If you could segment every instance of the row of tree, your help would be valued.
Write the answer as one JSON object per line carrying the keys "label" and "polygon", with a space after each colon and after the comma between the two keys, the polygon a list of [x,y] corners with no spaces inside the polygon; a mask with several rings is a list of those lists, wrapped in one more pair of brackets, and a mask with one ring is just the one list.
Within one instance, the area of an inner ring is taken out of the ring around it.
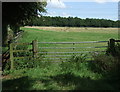
{"label": "row of tree", "polygon": [[66,27],[64,26],[73,27],[118,27],[118,21],[109,20],[105,19],[97,19],[89,18],[83,19],[76,17],[67,17],[69,18],[63,17],[59,17],[61,16],[57,17],[43,16],[39,18],[33,20],[29,23],[26,25],[33,26],[55,26]]}

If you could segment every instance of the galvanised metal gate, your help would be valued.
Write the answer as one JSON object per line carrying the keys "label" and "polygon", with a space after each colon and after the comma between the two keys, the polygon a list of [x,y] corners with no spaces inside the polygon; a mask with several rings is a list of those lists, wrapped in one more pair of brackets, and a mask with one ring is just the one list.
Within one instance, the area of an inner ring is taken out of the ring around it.
{"label": "galvanised metal gate", "polygon": [[45,62],[46,60],[49,61],[55,61],[53,62],[57,61],[55,62],[60,61],[66,61],[72,57],[73,56],[80,56],[81,54],[85,54],[89,57],[86,58],[91,58],[91,54],[94,53],[105,52],[106,48],[107,46],[108,48],[108,41],[90,41],[86,42],[38,42],[39,53],[38,51],[38,53],[43,56]]}

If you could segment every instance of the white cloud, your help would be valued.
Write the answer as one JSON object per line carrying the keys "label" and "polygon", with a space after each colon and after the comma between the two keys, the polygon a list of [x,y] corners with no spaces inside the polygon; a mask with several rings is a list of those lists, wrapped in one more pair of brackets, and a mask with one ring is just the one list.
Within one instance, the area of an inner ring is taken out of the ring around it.
{"label": "white cloud", "polygon": [[108,0],[94,0],[95,2],[100,3],[104,3]]}
{"label": "white cloud", "polygon": [[54,16],[57,16],[58,14],[54,11],[50,11],[46,13],[45,16],[52,16],[50,17]]}
{"label": "white cloud", "polygon": [[46,12],[48,13],[44,15],[46,16],[50,16],[52,17],[56,16],[67,17],[71,16],[71,15],[65,12],[58,13],[54,11],[48,11],[50,12]]}
{"label": "white cloud", "polygon": [[64,2],[93,2],[100,3],[113,2],[119,2],[120,0],[47,0],[47,4],[48,2],[47,7],[48,8],[66,8],[66,6]]}
{"label": "white cloud", "polygon": [[56,15],[56,12],[54,11],[50,12],[47,12],[47,16],[51,16]]}
{"label": "white cloud", "polygon": [[120,0],[94,0],[95,2],[100,3],[112,2],[118,2]]}
{"label": "white cloud", "polygon": [[63,2],[95,2],[99,3],[112,2],[119,2],[120,0],[60,0]]}
{"label": "white cloud", "polygon": [[62,1],[58,0],[48,0],[47,3],[48,1],[47,7],[52,8],[66,8],[66,6]]}
{"label": "white cloud", "polygon": [[69,14],[64,12],[60,15],[63,17],[68,17],[72,15]]}

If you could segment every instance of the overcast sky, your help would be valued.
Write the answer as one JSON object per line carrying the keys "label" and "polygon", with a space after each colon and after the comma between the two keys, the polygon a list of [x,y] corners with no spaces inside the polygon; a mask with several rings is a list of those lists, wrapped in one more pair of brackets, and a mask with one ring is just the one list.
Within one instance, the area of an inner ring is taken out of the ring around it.
{"label": "overcast sky", "polygon": [[102,19],[102,18],[106,19],[117,20],[118,18],[118,1],[120,0],[50,0],[52,1],[48,0],[47,0],[48,4],[46,8],[48,13],[47,12],[46,16],[58,16],[67,17],[71,16],[72,17],[87,18],[98,18]]}

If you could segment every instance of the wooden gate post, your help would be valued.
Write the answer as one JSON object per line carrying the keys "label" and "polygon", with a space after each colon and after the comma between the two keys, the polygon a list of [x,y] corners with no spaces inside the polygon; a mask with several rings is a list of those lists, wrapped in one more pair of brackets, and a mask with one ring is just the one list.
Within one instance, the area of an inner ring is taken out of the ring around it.
{"label": "wooden gate post", "polygon": [[33,56],[35,59],[38,55],[38,44],[37,40],[33,40],[32,44],[33,42]]}
{"label": "wooden gate post", "polygon": [[10,47],[10,60],[11,64],[10,68],[13,69],[14,68],[14,64],[13,53],[13,44],[11,42]]}
{"label": "wooden gate post", "polygon": [[110,39],[110,48],[113,49],[114,49],[115,45],[115,40],[114,39]]}
{"label": "wooden gate post", "polygon": [[110,39],[109,43],[109,47],[112,55],[113,53],[114,55],[115,47],[115,40],[114,39]]}

